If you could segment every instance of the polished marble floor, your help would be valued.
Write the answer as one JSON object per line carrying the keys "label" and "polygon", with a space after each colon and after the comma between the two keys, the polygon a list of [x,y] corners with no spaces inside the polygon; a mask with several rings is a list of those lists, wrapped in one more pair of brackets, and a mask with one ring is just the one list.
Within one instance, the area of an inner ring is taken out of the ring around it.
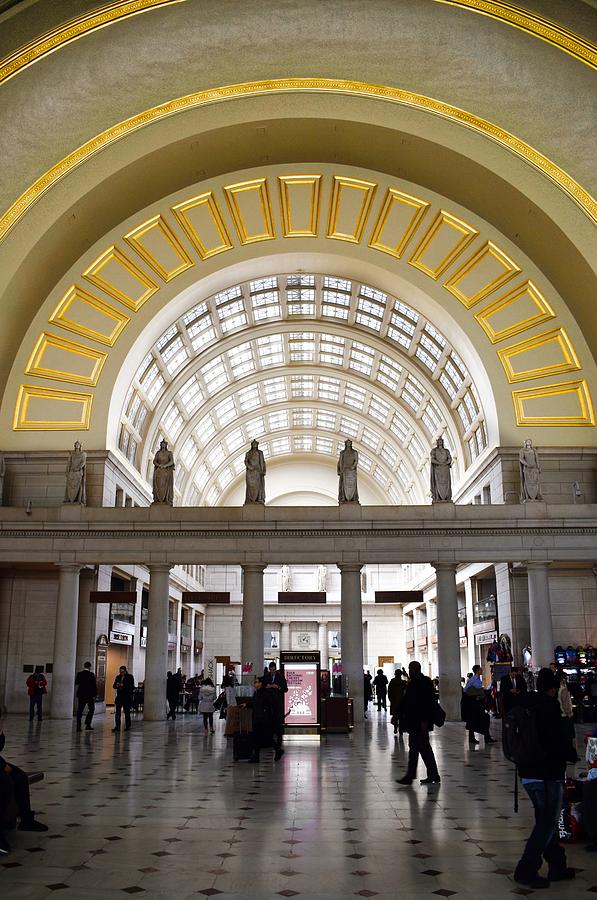
{"label": "polished marble floor", "polygon": [[[7,740],[5,755],[29,771],[45,770],[46,781],[32,788],[34,808],[50,827],[48,834],[8,833],[14,852],[0,861],[0,896],[6,900],[40,900],[47,897],[101,900],[137,895],[143,900],[196,897],[249,898],[392,898],[453,897],[457,900],[475,900],[527,894],[509,876],[531,826],[530,805],[524,796],[518,816],[513,814],[511,768],[504,760],[498,745],[469,750],[462,725],[447,724],[433,739],[442,777],[441,787],[399,787],[394,780],[404,773],[406,753],[383,713],[372,712],[361,734],[332,736],[320,743],[288,741],[286,755],[276,764],[267,750],[258,766],[232,761],[232,749],[219,721],[215,736],[205,734],[196,716],[178,717],[175,723],[134,723],[131,731],[114,736],[110,716],[96,718],[94,731],[77,734],[69,723],[48,720],[31,726],[21,717],[10,717],[3,722]],[[547,893],[554,900],[597,894],[597,857],[580,844],[568,848],[569,863],[579,871],[575,883],[552,884]]]}

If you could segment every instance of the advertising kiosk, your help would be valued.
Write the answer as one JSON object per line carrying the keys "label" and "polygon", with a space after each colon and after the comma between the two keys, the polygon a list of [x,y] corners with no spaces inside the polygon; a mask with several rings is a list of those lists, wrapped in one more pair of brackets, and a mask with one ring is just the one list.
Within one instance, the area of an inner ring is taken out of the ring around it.
{"label": "advertising kiosk", "polygon": [[320,684],[320,651],[280,651],[280,666],[288,685],[288,691],[285,695],[285,727],[288,734],[320,734],[321,720]]}

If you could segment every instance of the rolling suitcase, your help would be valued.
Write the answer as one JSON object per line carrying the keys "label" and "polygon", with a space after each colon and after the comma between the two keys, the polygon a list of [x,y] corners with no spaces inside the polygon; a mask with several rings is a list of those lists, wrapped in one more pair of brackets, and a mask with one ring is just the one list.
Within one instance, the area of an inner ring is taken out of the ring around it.
{"label": "rolling suitcase", "polygon": [[243,760],[247,760],[251,757],[253,750],[252,733],[247,731],[243,731],[233,734],[233,761]]}

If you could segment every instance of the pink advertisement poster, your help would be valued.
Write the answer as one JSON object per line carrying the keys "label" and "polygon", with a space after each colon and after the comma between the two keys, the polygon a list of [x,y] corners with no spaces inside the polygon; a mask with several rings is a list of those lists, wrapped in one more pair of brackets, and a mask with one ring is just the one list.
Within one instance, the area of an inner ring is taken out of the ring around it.
{"label": "pink advertisement poster", "polygon": [[284,671],[288,686],[288,691],[285,697],[285,712],[289,713],[285,720],[287,725],[309,725],[318,723],[317,710],[317,671],[316,666],[310,667],[300,667],[287,664]]}

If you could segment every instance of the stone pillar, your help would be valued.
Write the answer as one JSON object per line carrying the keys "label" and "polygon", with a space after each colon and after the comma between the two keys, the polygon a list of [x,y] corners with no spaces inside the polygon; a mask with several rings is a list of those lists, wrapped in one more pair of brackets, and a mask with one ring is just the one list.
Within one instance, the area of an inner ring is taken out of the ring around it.
{"label": "stone pillar", "polygon": [[549,571],[550,562],[527,562],[528,591],[529,599],[530,634],[533,666],[546,667],[554,660],[553,626],[552,619],[549,586]]}
{"label": "stone pillar", "polygon": [[264,620],[263,597],[263,574],[266,567],[260,564],[247,564],[242,567],[244,575],[243,605],[241,631],[241,659],[242,665],[251,662],[253,676],[263,674],[264,662]]}
{"label": "stone pillar", "polygon": [[328,623],[327,622],[320,622],[318,626],[318,642],[320,654],[321,667],[326,670],[328,666]]}
{"label": "stone pillar", "polygon": [[174,671],[181,667],[181,639],[182,617],[182,600],[178,600],[176,603],[176,643]]}
{"label": "stone pillar", "polygon": [[196,613],[192,606],[190,609],[190,641],[191,645],[188,677],[194,676],[195,672],[195,617]]}
{"label": "stone pillar", "polygon": [[137,601],[134,610],[134,632],[132,652],[132,673],[136,682],[143,680],[143,668],[141,664],[141,642],[142,596],[143,585],[142,580],[136,577],[132,577],[130,583],[130,590],[135,591]]}
{"label": "stone pillar", "polygon": [[77,628],[76,671],[82,670],[85,661],[89,660],[92,664],[92,669],[95,670],[95,615],[97,604],[90,604],[90,591],[95,590],[96,572],[90,568],[80,571],[79,584],[78,617]]}
{"label": "stone pillar", "polygon": [[362,604],[360,575],[362,566],[358,564],[339,564],[341,575],[341,646],[342,675],[348,677],[349,694],[353,699],[355,725],[361,723],[364,717],[364,689]]}
{"label": "stone pillar", "polygon": [[150,580],[146,654],[145,659],[144,703],[144,719],[150,721],[158,721],[165,718],[166,706],[166,676],[168,660],[169,579],[171,566],[167,564],[149,565]]}
{"label": "stone pillar", "polygon": [[434,567],[436,571],[437,599],[438,661],[438,671],[440,691],[440,701],[448,720],[460,721],[461,682],[457,590],[456,585],[456,563],[435,563]]}
{"label": "stone pillar", "polygon": [[472,667],[476,664],[473,628],[474,619],[473,600],[473,583],[471,579],[467,578],[464,583],[465,593],[466,617],[467,641],[467,653],[468,667],[467,671],[472,671]]}
{"label": "stone pillar", "polygon": [[76,658],[79,591],[79,574],[82,567],[78,564],[59,565],[59,582],[56,615],[52,683],[50,710],[51,718],[72,719],[74,712],[74,683]]}
{"label": "stone pillar", "polygon": [[282,622],[280,625],[280,650],[288,651],[291,649],[290,642],[290,622]]}

